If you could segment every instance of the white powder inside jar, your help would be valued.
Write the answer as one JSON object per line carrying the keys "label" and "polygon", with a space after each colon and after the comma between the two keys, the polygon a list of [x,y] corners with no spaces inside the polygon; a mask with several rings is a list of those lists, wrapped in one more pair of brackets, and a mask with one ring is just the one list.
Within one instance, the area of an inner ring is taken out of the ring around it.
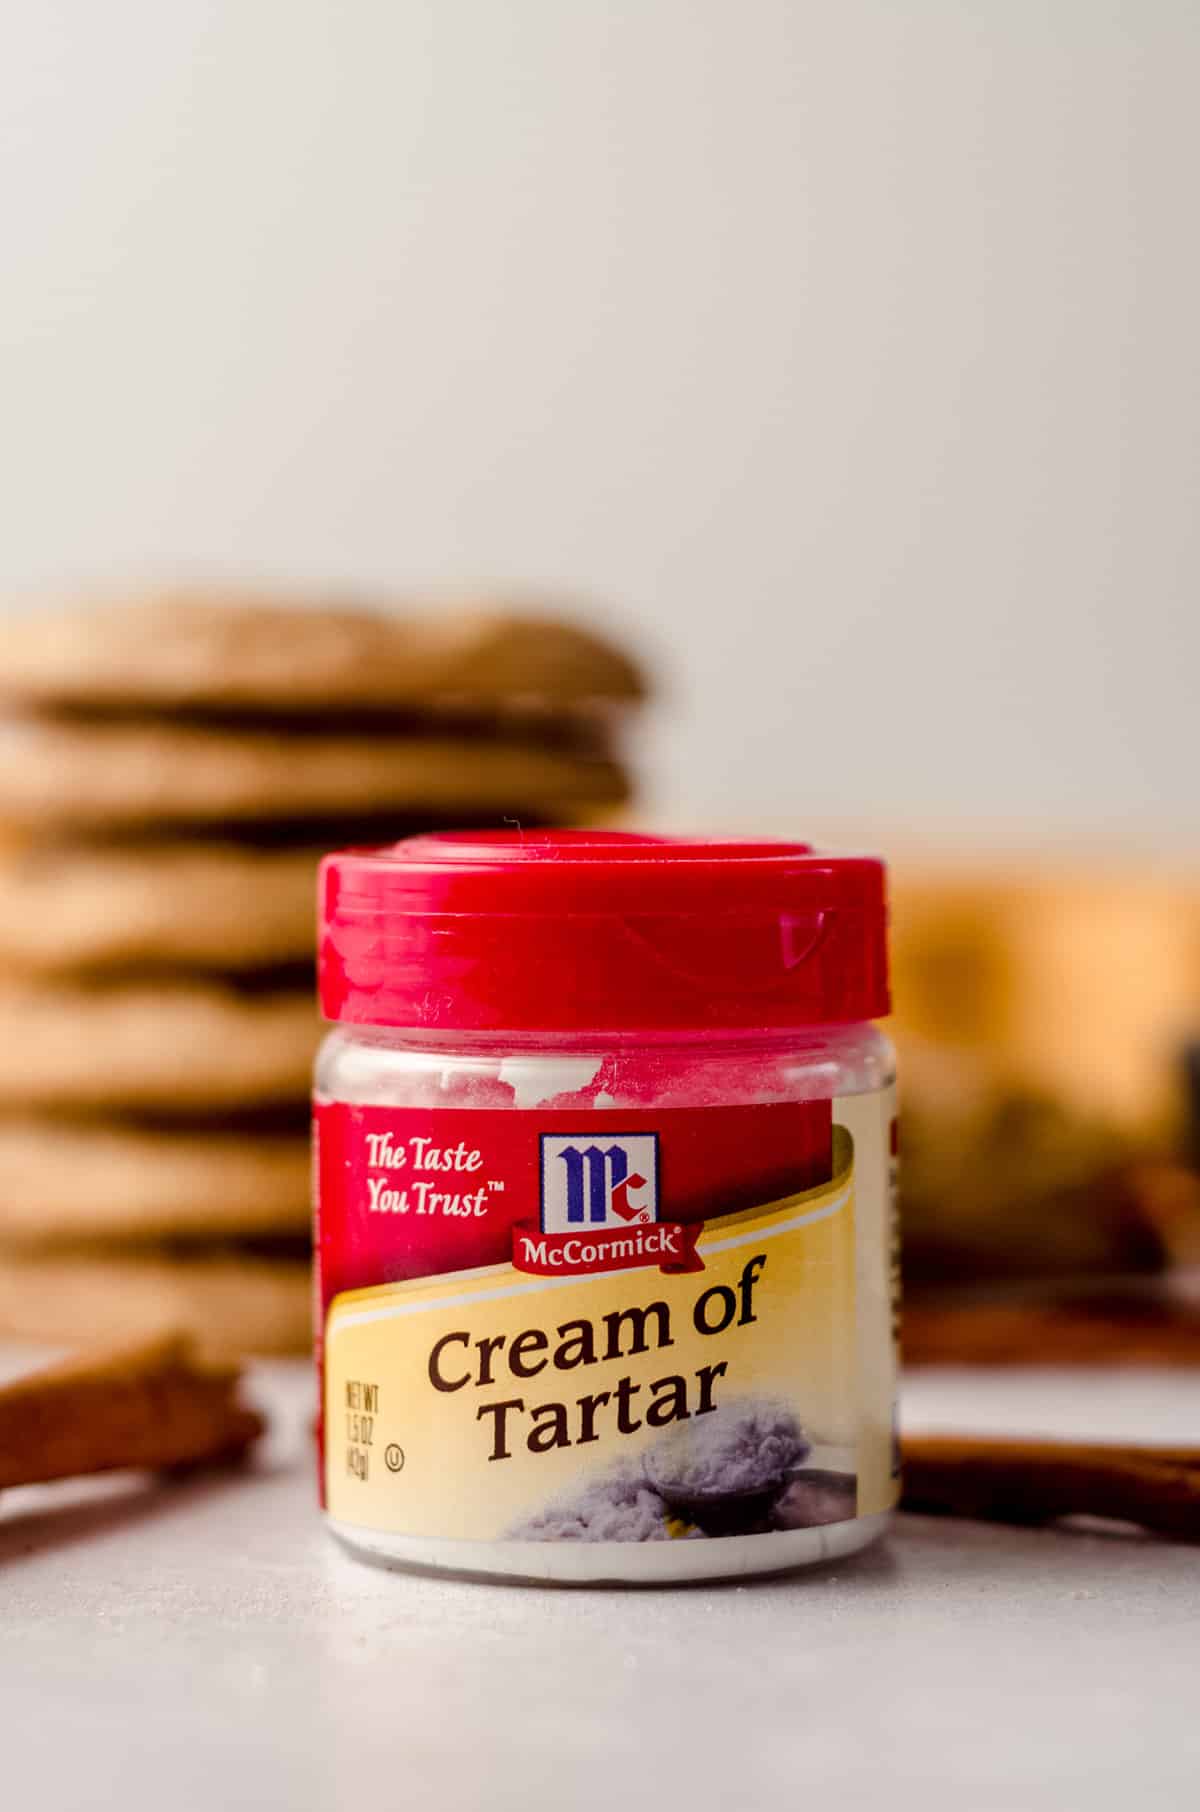
{"label": "white powder inside jar", "polygon": [[[498,1068],[498,1080],[513,1090],[513,1105],[520,1110],[538,1106],[552,1093],[583,1093],[594,1081],[603,1063],[602,1057],[586,1056],[576,1059],[558,1055],[551,1064],[534,1057],[519,1056],[500,1060]],[[598,1096],[592,1105],[603,1105]]]}

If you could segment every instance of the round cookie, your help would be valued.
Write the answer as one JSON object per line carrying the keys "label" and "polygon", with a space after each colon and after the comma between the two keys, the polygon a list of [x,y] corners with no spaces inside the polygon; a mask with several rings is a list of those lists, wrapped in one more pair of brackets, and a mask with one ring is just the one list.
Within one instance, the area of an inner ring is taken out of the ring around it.
{"label": "round cookie", "polygon": [[154,1130],[133,1126],[0,1119],[0,1240],[45,1246],[64,1241],[100,1242],[178,1237],[209,1240],[230,1235],[265,1236],[306,1232],[309,1221],[310,1157],[307,1138]]}
{"label": "round cookie", "polygon": [[312,957],[313,941],[317,850],[256,850],[235,845],[174,843],[119,846],[32,843],[0,851],[0,968],[46,974],[141,966],[206,968],[216,971],[277,967]]}
{"label": "round cookie", "polygon": [[27,827],[70,826],[117,829],[161,823],[177,825],[402,813],[529,811],[544,820],[624,800],[628,789],[620,766],[602,755],[528,742],[461,736],[341,734],[282,735],[277,732],[152,722],[83,722],[14,717],[0,723],[0,822]]}
{"label": "round cookie", "polygon": [[32,1254],[0,1249],[0,1336],[65,1344],[132,1340],[167,1330],[192,1334],[204,1355],[296,1353],[311,1346],[311,1290],[309,1266],[300,1260],[271,1260],[225,1251],[177,1260],[164,1255],[97,1256],[84,1252],[55,1255]]}
{"label": "round cookie", "polygon": [[235,1109],[306,1099],[320,1025],[308,992],[244,993],[215,984],[187,983],[93,987],[56,984],[21,986],[6,981],[0,988],[0,1102],[6,1109],[111,1110],[165,1114],[192,1114],[211,1109]]}
{"label": "round cookie", "polygon": [[449,697],[490,704],[530,695],[559,702],[637,697],[643,689],[635,666],[612,644],[573,625],[498,608],[445,609],[405,614],[273,604],[256,595],[179,589],[136,600],[33,611],[7,623],[0,689],[6,697],[42,704],[92,707],[337,713],[358,708],[393,710]]}

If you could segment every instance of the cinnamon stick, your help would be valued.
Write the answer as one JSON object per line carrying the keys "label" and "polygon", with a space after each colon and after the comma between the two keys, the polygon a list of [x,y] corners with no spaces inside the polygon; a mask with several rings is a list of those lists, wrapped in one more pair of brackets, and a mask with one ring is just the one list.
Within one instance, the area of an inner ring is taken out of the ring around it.
{"label": "cinnamon stick", "polygon": [[1200,1542],[1200,1448],[1174,1448],[956,1436],[916,1436],[905,1439],[902,1507],[917,1512],[1023,1524],[1044,1524],[1066,1516],[1084,1514],[1131,1523],[1179,1541]]}
{"label": "cinnamon stick", "polygon": [[160,1470],[233,1458],[243,1452],[264,1430],[262,1418],[239,1402],[237,1368],[198,1363],[186,1336],[170,1333],[134,1345],[83,1354],[0,1387],[0,1488],[128,1468]]}

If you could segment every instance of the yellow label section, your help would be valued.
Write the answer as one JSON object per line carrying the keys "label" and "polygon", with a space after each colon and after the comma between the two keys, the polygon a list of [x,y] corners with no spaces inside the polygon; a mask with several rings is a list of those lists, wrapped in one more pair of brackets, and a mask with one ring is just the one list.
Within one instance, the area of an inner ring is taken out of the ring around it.
{"label": "yellow label section", "polygon": [[[891,1350],[860,1337],[855,1307],[864,1282],[876,1315],[876,1277],[886,1276],[886,1256],[865,1268],[856,1244],[855,1141],[837,1126],[834,1180],[813,1191],[707,1223],[697,1245],[704,1269],[673,1276],[650,1268],[572,1277],[531,1277],[504,1265],[350,1292],[335,1299],[327,1319],[325,1355],[326,1488],[329,1512],[344,1522],[400,1534],[480,1540],[518,1537],[637,1540],[754,1532],[869,1513],[895,1501],[890,1449]],[[865,1143],[879,1146],[880,1098],[873,1096],[875,1121]],[[882,1242],[885,1207],[871,1210]]]}

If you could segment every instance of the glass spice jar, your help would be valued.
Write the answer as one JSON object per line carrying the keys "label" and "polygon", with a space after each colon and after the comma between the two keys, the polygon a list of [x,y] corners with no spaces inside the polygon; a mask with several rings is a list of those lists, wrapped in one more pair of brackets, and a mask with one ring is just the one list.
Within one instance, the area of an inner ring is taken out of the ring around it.
{"label": "glass spice jar", "polygon": [[578,831],[434,836],[327,857],[321,872],[320,999],[332,1029],[317,1060],[314,1112],[319,1363],[322,1368],[322,1501],[333,1532],[361,1553],[399,1563],[526,1579],[650,1582],[761,1573],[847,1555],[882,1533],[898,1494],[895,1429],[894,1057],[872,1020],[888,1012],[883,865],[870,858],[824,854],[800,843],[698,841]]}

